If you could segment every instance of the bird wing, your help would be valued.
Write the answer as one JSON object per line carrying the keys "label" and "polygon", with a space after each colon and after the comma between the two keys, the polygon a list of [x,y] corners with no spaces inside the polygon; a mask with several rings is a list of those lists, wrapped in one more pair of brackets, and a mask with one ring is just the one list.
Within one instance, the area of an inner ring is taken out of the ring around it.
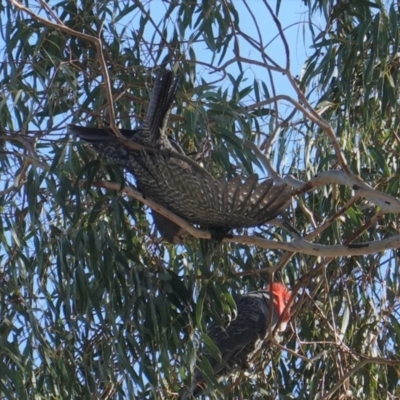
{"label": "bird wing", "polygon": [[[119,129],[123,137],[134,141],[145,146],[169,150],[174,149],[175,151],[176,146],[171,144],[165,133],[165,128],[171,107],[175,97],[178,86],[178,80],[171,71],[167,71],[163,74],[159,75],[154,85],[144,123],[137,129],[132,130],[124,129]],[[115,142],[117,139],[110,129],[106,129],[86,127],[82,127],[74,125],[68,125],[68,133],[78,136],[82,139],[89,142],[96,148],[102,142]],[[103,155],[109,158],[108,150],[102,150]],[[123,144],[119,143],[118,149],[126,148]],[[128,148],[127,151],[133,151]]]}
{"label": "bird wing", "polygon": [[[216,375],[222,374],[236,367],[240,369],[245,369],[249,360],[257,349],[257,342],[262,341],[266,337],[269,320],[269,294],[265,291],[259,291],[250,293],[246,295],[237,297],[236,300],[238,313],[236,318],[225,328],[215,325],[210,326],[209,335],[220,351],[221,359],[225,362],[220,362],[209,357],[210,362]],[[276,323],[276,319],[272,322]]]}
{"label": "bird wing", "polygon": [[197,224],[211,228],[223,228],[228,229],[258,226],[274,218],[285,209],[290,201],[292,194],[286,185],[275,186],[272,179],[268,179],[262,183],[258,183],[258,175],[252,175],[242,183],[241,178],[234,178],[229,181],[218,179],[194,169],[184,167],[171,161],[172,159],[159,154],[155,155],[143,155],[132,160],[135,165],[129,169],[135,175],[148,196],[188,221]]}
{"label": "bird wing", "polygon": [[[259,184],[257,175],[253,175],[243,181],[238,177],[234,178],[229,181],[214,178],[209,175],[174,162],[172,158],[159,153],[151,154],[135,151],[125,146],[107,129],[89,128],[69,125],[68,129],[70,133],[78,136],[92,145],[96,151],[113,163],[121,165],[134,175],[137,181],[138,187],[145,195],[191,223],[198,224],[206,227],[230,229],[259,226],[276,217],[286,208],[291,198],[291,191],[285,186],[275,186],[271,178]],[[122,130],[123,136],[134,136],[133,131]]]}
{"label": "bird wing", "polygon": [[[234,228],[256,227],[274,218],[287,207],[291,197],[291,191],[285,186],[276,186],[270,178],[259,184],[258,177],[255,173],[244,180],[235,177],[231,180],[217,179],[194,168],[190,168],[188,164],[173,157],[160,154],[152,154],[133,150],[126,146],[107,129],[90,128],[68,125],[68,131],[90,143],[98,153],[112,162],[123,166],[135,176],[139,190],[145,195],[189,222],[206,227],[227,231]],[[169,112],[177,90],[178,82],[171,71],[167,71],[156,79],[144,124],[137,130],[120,130],[123,136],[140,144],[160,150],[169,150],[172,154],[183,151],[172,144],[165,134],[165,129]]]}
{"label": "bird wing", "polygon": [[[160,146],[162,148],[172,148],[165,133],[165,128],[168,121],[170,110],[177,91],[179,80],[171,71],[167,71],[163,74],[159,75],[154,85],[146,115],[145,121],[142,127],[143,131],[147,131],[149,141],[148,145],[156,147]],[[162,143],[159,143],[161,138]]]}

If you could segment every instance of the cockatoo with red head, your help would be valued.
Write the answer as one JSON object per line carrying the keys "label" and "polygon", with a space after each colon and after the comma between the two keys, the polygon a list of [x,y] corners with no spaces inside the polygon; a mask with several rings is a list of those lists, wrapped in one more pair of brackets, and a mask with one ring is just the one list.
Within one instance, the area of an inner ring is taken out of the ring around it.
{"label": "cockatoo with red head", "polygon": [[[292,294],[283,283],[273,283],[262,290],[252,292],[235,297],[237,308],[237,317],[224,327],[215,324],[211,325],[208,331],[208,335],[219,349],[221,360],[217,360],[209,355],[205,354],[217,379],[221,379],[239,371],[248,369],[251,362],[269,336],[269,323],[274,330],[279,321],[277,330],[281,332],[285,330],[290,319],[290,306],[286,307]],[[191,390],[185,390],[178,399],[185,400],[199,396],[205,388],[205,380],[201,371],[198,371],[195,376],[194,384]],[[269,316],[272,311],[272,318]]]}

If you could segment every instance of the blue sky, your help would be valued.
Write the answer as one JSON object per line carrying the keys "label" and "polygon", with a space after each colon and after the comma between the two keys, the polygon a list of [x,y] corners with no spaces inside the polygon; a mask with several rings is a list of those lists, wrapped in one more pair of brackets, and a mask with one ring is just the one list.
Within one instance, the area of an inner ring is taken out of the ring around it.
{"label": "blue sky", "polygon": [[[278,17],[280,21],[290,48],[291,62],[291,71],[294,76],[300,73],[307,56],[307,52],[311,44],[311,37],[307,28],[305,27],[307,15],[307,9],[301,0],[288,0],[282,2],[280,11]],[[263,41],[267,46],[267,52],[279,65],[283,65],[286,61],[284,48],[280,39],[277,35],[278,31],[272,18],[268,13],[263,1],[259,0],[252,0],[247,3],[251,6],[251,11],[257,22]],[[240,19],[240,24],[244,32],[251,37],[258,39],[258,31],[251,14],[246,7],[244,2],[236,1],[235,6]],[[167,9],[165,3],[158,1],[150,1],[149,6],[149,13],[154,21],[161,21],[164,16]],[[207,49],[204,43],[203,50],[201,45],[197,46],[196,51],[197,59],[201,61],[208,62],[213,54]],[[243,56],[252,59],[259,59],[259,54],[247,44],[243,42],[241,44],[241,52]],[[293,91],[284,77],[277,76],[279,84],[279,92],[291,95]],[[133,30],[136,23],[136,19],[132,19],[131,25]],[[153,36],[153,31],[148,31],[149,37]],[[275,7],[276,3],[272,1],[270,6]],[[237,70],[236,64],[233,64],[232,69]],[[257,70],[255,67],[253,73],[257,76]],[[231,55],[227,54],[227,58],[233,56],[233,51]],[[317,26],[319,21],[313,21]],[[257,78],[263,78],[259,74]]]}

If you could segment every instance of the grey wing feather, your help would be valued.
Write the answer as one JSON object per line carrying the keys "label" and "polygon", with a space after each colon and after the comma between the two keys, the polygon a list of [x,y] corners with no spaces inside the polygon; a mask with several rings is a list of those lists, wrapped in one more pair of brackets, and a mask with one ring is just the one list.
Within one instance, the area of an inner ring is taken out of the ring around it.
{"label": "grey wing feather", "polygon": [[258,174],[253,174],[247,178],[240,186],[239,190],[236,192],[236,196],[232,200],[233,204],[232,205],[232,211],[238,213],[246,212],[245,208],[248,206],[249,199],[251,199],[253,192],[257,185],[258,179]]}
{"label": "grey wing feather", "polygon": [[[234,228],[254,227],[262,224],[276,217],[287,205],[291,197],[291,191],[285,186],[274,186],[271,178],[260,184],[255,173],[242,182],[240,178],[234,178],[229,181],[214,178],[195,169],[175,158],[159,154],[150,154],[130,149],[115,137],[109,129],[90,128],[68,125],[69,133],[79,136],[92,145],[97,152],[111,161],[124,167],[135,176],[139,190],[145,195],[189,222],[211,228],[227,230]],[[123,137],[156,149],[184,152],[168,139],[164,132],[168,114],[177,91],[177,81],[172,72],[168,71],[156,79],[144,125],[136,130],[121,130]],[[171,231],[178,229],[176,224]],[[156,223],[161,220],[156,218]]]}
{"label": "grey wing feather", "polygon": [[[235,299],[237,306],[237,318],[228,324],[225,328],[215,324],[211,325],[207,335],[214,341],[220,352],[221,361],[215,359],[209,355],[205,354],[209,361],[217,378],[228,375],[237,370],[243,370],[248,367],[248,363],[261,346],[266,337],[268,332],[269,316],[270,311],[269,306],[269,293],[266,291],[259,291],[255,292],[251,292],[243,296],[239,296]],[[204,378],[200,370],[195,377],[194,384],[192,390],[193,396],[198,396],[204,389]],[[273,325],[277,323],[278,318],[274,308],[272,320]]]}
{"label": "grey wing feather", "polygon": [[254,350],[254,346],[257,340],[261,340],[265,337],[267,330],[269,315],[268,295],[261,296],[259,291],[236,298],[238,313],[237,318],[230,323],[225,329],[215,325],[210,330],[209,335],[215,342],[221,353],[221,357],[226,363],[232,367],[236,365],[240,367],[244,363]]}
{"label": "grey wing feather", "polygon": [[200,224],[207,227],[224,228],[228,229],[258,226],[276,217],[287,205],[291,197],[291,192],[284,186],[274,186],[271,178],[259,185],[256,181],[257,177],[255,174],[242,185],[240,178],[234,178],[227,182],[221,179],[216,179],[189,168],[184,168],[167,157],[160,154],[152,155],[141,152],[132,151],[117,140],[108,130],[70,126],[68,131],[91,143],[100,154],[105,154],[110,161],[123,166],[137,178],[139,190],[143,190],[145,195],[169,209],[173,212],[192,223]]}
{"label": "grey wing feather", "polygon": [[[160,138],[160,136],[164,136],[165,134],[164,130],[169,116],[170,110],[176,94],[178,86],[178,80],[171,71],[167,71],[158,77],[155,83],[150,99],[150,101],[146,116],[144,127],[144,131],[147,127],[149,131],[149,145],[156,146],[157,142]],[[168,141],[162,144],[170,148],[171,147]]]}

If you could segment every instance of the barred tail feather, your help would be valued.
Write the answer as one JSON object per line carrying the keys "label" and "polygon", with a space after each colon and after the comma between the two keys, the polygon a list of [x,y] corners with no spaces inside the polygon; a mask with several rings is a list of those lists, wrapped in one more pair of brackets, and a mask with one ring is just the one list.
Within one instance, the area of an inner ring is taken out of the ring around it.
{"label": "barred tail feather", "polygon": [[243,184],[240,185],[240,190],[236,192],[236,196],[232,200],[232,208],[236,213],[246,212],[245,208],[248,207],[249,200],[251,201],[252,195],[253,197],[253,192],[258,183],[258,174],[253,174],[245,180]]}
{"label": "barred tail feather", "polygon": [[[170,70],[158,77],[154,86],[144,124],[137,130],[120,129],[123,136],[140,144],[154,148],[155,153],[149,153],[133,150],[123,144],[110,130],[69,125],[68,132],[90,143],[99,154],[112,162],[124,167],[135,176],[139,190],[145,195],[189,222],[214,230],[224,232],[234,228],[243,228],[259,226],[274,218],[285,209],[291,197],[291,191],[285,186],[275,186],[271,178],[260,184],[257,175],[253,174],[243,181],[238,177],[228,181],[214,178],[196,169],[192,169],[188,164],[175,158],[162,155],[156,149],[182,152],[178,145],[178,151],[164,133],[169,111],[176,94],[178,82]],[[177,225],[169,227],[172,233],[165,233],[171,236],[177,229]],[[162,219],[155,217],[156,225]]]}

